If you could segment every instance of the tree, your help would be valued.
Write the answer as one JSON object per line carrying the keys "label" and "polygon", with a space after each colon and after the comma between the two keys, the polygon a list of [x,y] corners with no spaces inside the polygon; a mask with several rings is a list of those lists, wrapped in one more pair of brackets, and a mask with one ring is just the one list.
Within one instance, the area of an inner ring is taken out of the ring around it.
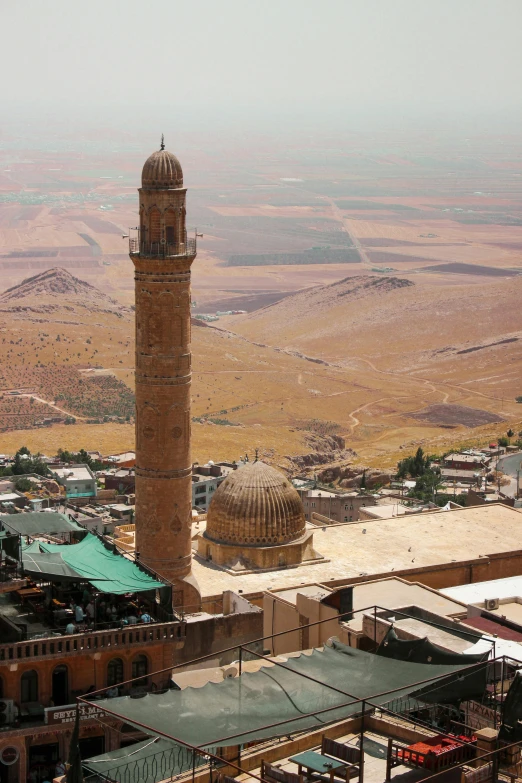
{"label": "tree", "polygon": [[514,435],[514,431],[510,428],[509,428],[506,434],[507,434],[508,439],[511,439]]}
{"label": "tree", "polygon": [[508,438],[506,437],[500,437],[498,440],[498,446],[506,448],[509,444]]}
{"label": "tree", "polygon": [[428,469],[430,461],[430,457],[425,457],[422,448],[419,447],[415,455],[407,457],[399,462],[398,465],[397,478],[406,478],[409,476],[413,478],[420,476]]}
{"label": "tree", "polygon": [[16,480],[15,485],[15,489],[21,492],[28,492],[32,490],[35,486],[27,477],[21,477]]}

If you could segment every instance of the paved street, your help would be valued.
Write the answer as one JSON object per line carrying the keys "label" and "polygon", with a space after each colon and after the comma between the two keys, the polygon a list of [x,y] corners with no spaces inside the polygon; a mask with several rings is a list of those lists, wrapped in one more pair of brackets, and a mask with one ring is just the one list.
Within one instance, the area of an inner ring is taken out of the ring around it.
{"label": "paved street", "polygon": [[511,478],[510,485],[501,488],[503,492],[510,497],[515,497],[517,490],[517,471],[520,470],[522,475],[522,452],[518,452],[501,458],[498,462],[498,469]]}

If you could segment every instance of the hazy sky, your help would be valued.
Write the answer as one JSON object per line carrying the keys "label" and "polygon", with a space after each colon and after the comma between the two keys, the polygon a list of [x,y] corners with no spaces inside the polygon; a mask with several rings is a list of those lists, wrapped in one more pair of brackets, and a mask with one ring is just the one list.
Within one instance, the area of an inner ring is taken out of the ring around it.
{"label": "hazy sky", "polygon": [[310,118],[337,112],[345,117],[393,115],[398,118],[429,114],[478,116],[515,115],[521,111],[520,88],[522,73],[522,0],[45,0],[3,0],[0,4],[2,85],[3,107],[40,110],[43,106],[64,117],[78,111],[98,113],[104,107],[114,113],[132,110],[143,117],[149,112],[204,115],[208,120],[236,114],[276,117],[284,112]]}

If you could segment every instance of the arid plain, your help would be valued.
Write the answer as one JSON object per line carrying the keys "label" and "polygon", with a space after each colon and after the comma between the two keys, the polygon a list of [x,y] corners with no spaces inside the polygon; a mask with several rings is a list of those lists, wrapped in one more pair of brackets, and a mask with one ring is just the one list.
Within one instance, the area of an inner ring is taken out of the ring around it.
{"label": "arid plain", "polygon": [[[322,448],[317,431],[341,434],[363,463],[387,466],[420,443],[430,451],[443,451],[455,444],[496,437],[510,427],[521,430],[522,410],[514,398],[522,393],[522,143],[512,138],[440,138],[422,133],[408,138],[372,134],[274,140],[268,137],[220,140],[184,137],[166,144],[181,158],[188,190],[188,222],[202,234],[193,271],[194,316],[230,309],[248,310],[246,314],[224,316],[209,325],[193,321],[193,437],[195,460],[234,458],[257,447],[271,460],[285,466],[285,457]],[[104,417],[131,417],[133,376],[133,270],[124,236],[136,223],[140,167],[155,141],[101,134],[94,139],[38,140],[13,135],[4,137],[0,163],[0,265],[3,289],[16,288],[0,297],[1,425],[0,452],[11,452],[23,444],[48,452],[60,446],[112,451],[133,446],[133,423],[87,423]],[[59,412],[76,417],[76,425],[24,429]],[[34,282],[18,287],[23,280],[57,269]]]}

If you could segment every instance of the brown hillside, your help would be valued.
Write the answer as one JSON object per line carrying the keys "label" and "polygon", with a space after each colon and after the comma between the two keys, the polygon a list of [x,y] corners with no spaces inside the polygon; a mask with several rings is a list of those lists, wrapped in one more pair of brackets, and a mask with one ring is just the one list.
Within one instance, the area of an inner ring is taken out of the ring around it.
{"label": "brown hillside", "polygon": [[130,314],[130,308],[123,306],[92,285],[75,277],[65,269],[56,267],[24,280],[19,284],[8,289],[0,295],[0,312],[32,312],[39,313],[52,312],[63,307],[68,310],[78,307],[92,311],[116,314],[120,317]]}
{"label": "brown hillside", "polygon": [[[310,442],[309,432],[326,432],[342,436],[364,461],[383,466],[395,461],[401,449],[414,450],[419,442],[431,451],[441,451],[468,436],[470,425],[478,438],[505,431],[509,422],[517,432],[520,407],[515,404],[522,367],[519,306],[521,279],[468,286],[435,285],[396,277],[358,276],[334,284],[306,289],[256,313],[222,319],[217,327],[193,328],[193,457],[199,460],[227,456],[233,459],[258,447],[268,460],[285,467],[296,454],[316,453],[300,462],[316,467],[344,457],[325,453],[325,444]],[[134,377],[134,317],[131,309],[122,311],[92,286],[78,286],[73,275],[64,276],[72,292],[52,291],[64,278],[55,273],[37,295],[32,278],[18,287],[27,293],[18,299],[10,291],[0,299],[0,362],[4,370],[0,393],[4,392],[0,426],[19,431],[0,436],[0,451],[8,451],[13,443],[41,449],[40,442],[68,442],[71,446],[97,448],[101,425],[87,425],[87,420],[126,415],[132,403],[120,381],[132,389]],[[52,412],[63,412],[77,416],[77,426],[28,433],[19,429]],[[121,432],[122,449],[132,444],[132,425],[102,425],[113,428],[105,446],[113,450]],[[444,416],[424,416],[424,411],[452,405],[451,431]],[[483,411],[502,417],[506,422],[476,427],[484,420]],[[23,309],[28,305],[48,308],[35,313]],[[84,306],[87,301],[98,303],[99,310]]]}
{"label": "brown hillside", "polygon": [[[330,361],[345,362],[355,357],[362,357],[378,363],[379,369],[412,371],[458,355],[457,375],[463,376],[467,367],[485,360],[485,351],[495,348],[509,354],[520,354],[518,338],[522,336],[522,317],[519,303],[522,295],[522,275],[510,279],[467,286],[442,284],[434,285],[424,279],[414,285],[410,281],[397,278],[352,277],[335,284],[306,290],[288,297],[283,301],[235,320],[235,330],[245,336]],[[470,354],[464,361],[462,353]]]}

